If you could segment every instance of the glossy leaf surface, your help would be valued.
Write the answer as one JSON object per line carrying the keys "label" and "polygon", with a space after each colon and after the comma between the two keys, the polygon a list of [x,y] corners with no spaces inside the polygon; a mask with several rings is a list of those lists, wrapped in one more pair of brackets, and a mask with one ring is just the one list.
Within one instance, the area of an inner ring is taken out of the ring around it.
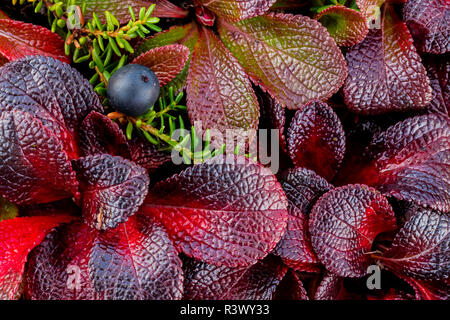
{"label": "glossy leaf surface", "polygon": [[70,58],[64,54],[64,40],[57,34],[43,27],[19,21],[4,19],[0,19],[0,54],[2,57],[0,60],[9,61],[16,60],[23,57],[35,55],[48,56],[55,58],[67,63],[70,63]]}
{"label": "glossy leaf surface", "polygon": [[416,45],[420,51],[436,54],[442,54],[450,51],[450,1],[446,0],[408,0],[405,5],[403,11],[403,18],[407,25],[415,41]]}
{"label": "glossy leaf surface", "polygon": [[367,268],[372,262],[367,254],[371,249],[373,241],[379,233],[396,230],[396,221],[394,213],[386,198],[377,191],[364,185],[349,185],[334,189],[323,195],[315,204],[310,214],[309,229],[313,248],[319,259],[330,272],[342,277],[361,277],[366,275]]}
{"label": "glossy leaf surface", "polygon": [[27,259],[27,257],[31,250],[41,242],[49,231],[61,223],[70,221],[72,218],[69,216],[50,216],[48,217],[23,217],[5,220],[0,222],[0,299],[17,299],[20,295],[19,288]]}
{"label": "glossy leaf surface", "polygon": [[125,221],[138,210],[148,192],[149,179],[145,169],[121,157],[102,154],[80,158],[73,163],[80,185],[83,217],[86,224],[98,230],[105,230],[116,227]]}
{"label": "glossy leaf surface", "polygon": [[78,145],[78,129],[83,119],[91,110],[100,111],[102,107],[97,96],[87,80],[82,77],[80,73],[66,64],[49,57],[34,56],[21,59],[7,64],[0,68],[0,85],[2,89],[0,93],[0,155],[0,193],[11,201],[22,204],[27,203],[44,203],[72,196],[78,197],[77,182],[69,160],[76,159],[79,155]]}
{"label": "glossy leaf surface", "polygon": [[258,103],[249,79],[236,59],[231,53],[219,40],[212,31],[203,28],[195,47],[190,65],[187,86],[187,104],[189,117],[192,123],[201,120],[203,127],[218,130],[225,135],[227,129],[240,129],[244,131],[242,134],[251,139],[255,133],[245,131],[257,128],[259,117]]}
{"label": "glossy leaf surface", "polygon": [[327,29],[330,34],[339,46],[352,46],[362,41],[368,33],[368,28],[366,18],[359,12],[344,6],[336,5],[321,11],[316,17]]}
{"label": "glossy leaf surface", "polygon": [[432,99],[430,83],[420,57],[417,53],[406,25],[399,19],[391,6],[385,6],[381,19],[381,28],[370,30],[364,41],[351,48],[346,55],[348,67],[348,75],[343,88],[346,104],[351,111],[364,114],[380,114],[392,111],[403,111],[413,109],[423,109]]}
{"label": "glossy leaf surface", "polygon": [[270,14],[245,20],[234,24],[223,21],[219,24],[219,31],[221,39],[239,61],[254,82],[266,90],[281,104],[290,109],[299,109],[304,104],[313,99],[326,99],[338,90],[347,75],[345,61],[339,49],[324,27],[318,21],[302,16],[297,16],[286,14]]}
{"label": "glossy leaf surface", "polygon": [[288,220],[287,229],[281,240],[277,245],[273,253],[281,257],[284,263],[295,270],[302,271],[318,271],[320,264],[313,250],[308,229],[308,219],[310,211],[316,200],[323,194],[330,190],[332,187],[327,181],[310,170],[303,168],[297,168],[295,169],[289,169],[280,176],[279,180],[288,199]]}
{"label": "glossy leaf surface", "polygon": [[287,214],[287,200],[280,185],[269,169],[243,157],[230,157],[218,156],[201,164],[193,166],[157,185],[150,191],[143,208],[144,213],[155,217],[163,223],[178,249],[187,255],[212,264],[233,267],[250,265],[267,255],[281,238],[286,226]]}
{"label": "glossy leaf surface", "polygon": [[140,64],[150,68],[157,76],[161,87],[165,85],[178,75],[183,69],[190,56],[190,51],[188,47],[178,44],[168,45],[149,50],[138,57],[134,59],[132,63]]}
{"label": "glossy leaf surface", "polygon": [[62,226],[51,232],[39,246],[32,252],[27,269],[27,281],[25,287],[25,295],[31,299],[48,300],[131,300],[180,299],[182,294],[183,278],[180,259],[165,231],[159,224],[144,216],[133,217],[115,229],[100,232],[93,229],[84,224],[77,222]]}

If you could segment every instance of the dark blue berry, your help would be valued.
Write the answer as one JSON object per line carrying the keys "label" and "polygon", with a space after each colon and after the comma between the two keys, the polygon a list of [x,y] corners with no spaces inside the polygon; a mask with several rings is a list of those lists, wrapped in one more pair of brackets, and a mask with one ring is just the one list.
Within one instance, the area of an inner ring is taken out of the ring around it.
{"label": "dark blue berry", "polygon": [[136,64],[128,64],[116,71],[111,77],[108,84],[107,95],[111,106],[118,111],[130,116],[137,116],[145,114],[157,100],[159,95],[160,89],[158,78],[152,70],[142,65]]}

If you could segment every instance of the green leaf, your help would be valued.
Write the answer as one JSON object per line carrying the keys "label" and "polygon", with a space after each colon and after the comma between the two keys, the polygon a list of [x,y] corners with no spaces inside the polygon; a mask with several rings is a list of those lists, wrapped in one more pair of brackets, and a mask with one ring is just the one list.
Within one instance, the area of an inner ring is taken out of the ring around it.
{"label": "green leaf", "polygon": [[332,6],[320,12],[315,18],[322,23],[339,46],[352,46],[362,41],[368,33],[368,28],[365,17],[359,12],[355,10],[347,8],[341,5],[335,5],[337,6]]}
{"label": "green leaf", "polygon": [[133,129],[134,128],[132,123],[130,122],[129,121],[126,129],[126,136],[128,140],[131,140],[132,139],[132,135]]}
{"label": "green leaf", "polygon": [[142,42],[137,49],[136,52],[139,55],[157,47],[161,47],[170,44],[177,44],[175,43],[183,44],[189,47],[192,52],[196,40],[198,37],[198,30],[195,23],[191,23],[186,25],[180,26],[176,26],[172,27],[149,38]]}
{"label": "green leaf", "polygon": [[272,5],[277,1],[275,0],[242,0],[238,1],[234,0],[217,0],[213,1],[209,0],[198,0],[199,3],[205,6],[217,15],[224,18],[228,19],[232,21],[237,21],[261,15],[267,12]]}
{"label": "green leaf", "polygon": [[219,32],[222,40],[235,56],[254,82],[266,90],[282,105],[291,109],[297,109],[312,99],[324,100],[332,96],[342,86],[347,74],[345,60],[340,50],[323,26],[317,21],[304,16],[285,14],[271,14],[249,19],[233,24],[220,19]]}
{"label": "green leaf", "polygon": [[100,21],[106,22],[106,18],[104,14],[105,11],[109,11],[113,15],[114,15],[121,24],[127,23],[130,19],[130,12],[128,7],[131,6],[134,10],[135,13],[143,7],[147,8],[152,4],[157,4],[152,14],[153,16],[171,18],[181,18],[186,17],[187,11],[184,10],[173,4],[167,0],[155,0],[151,1],[143,0],[75,0],[75,5],[81,6],[84,1],[86,8],[85,18],[90,19],[94,12],[99,15]]}
{"label": "green leaf", "polygon": [[0,198],[0,221],[10,219],[17,217],[18,213],[18,209],[16,206],[5,199],[1,197]]}
{"label": "green leaf", "polygon": [[[202,126],[221,131],[224,135],[227,129],[239,129],[248,130],[257,128],[259,117],[259,107],[249,79],[236,59],[211,30],[203,28],[199,39],[195,45],[187,82],[187,104],[189,117],[192,124],[196,121],[202,121]],[[241,132],[244,138],[252,138],[249,132]]]}
{"label": "green leaf", "polygon": [[121,56],[121,54],[120,50],[117,45],[115,40],[114,39],[110,37],[111,38],[108,38],[110,46],[117,56]]}

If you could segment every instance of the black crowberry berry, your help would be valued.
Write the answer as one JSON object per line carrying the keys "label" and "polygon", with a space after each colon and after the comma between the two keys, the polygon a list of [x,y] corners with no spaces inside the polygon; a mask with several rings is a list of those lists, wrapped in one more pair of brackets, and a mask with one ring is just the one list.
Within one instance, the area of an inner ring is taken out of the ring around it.
{"label": "black crowberry berry", "polygon": [[116,71],[111,77],[108,84],[107,95],[111,106],[120,112],[130,116],[137,116],[145,114],[149,109],[157,100],[159,95],[160,89],[158,78],[152,70],[142,65],[136,64],[128,64]]}

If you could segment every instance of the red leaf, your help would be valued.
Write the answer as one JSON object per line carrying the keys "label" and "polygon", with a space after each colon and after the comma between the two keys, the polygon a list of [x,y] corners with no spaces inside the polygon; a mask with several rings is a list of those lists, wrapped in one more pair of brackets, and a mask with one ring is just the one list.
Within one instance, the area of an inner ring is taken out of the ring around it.
{"label": "red leaf", "polygon": [[211,264],[233,267],[250,265],[267,255],[281,238],[286,226],[287,214],[287,201],[280,185],[268,169],[244,157],[226,157],[218,156],[202,164],[193,166],[165,181],[157,184],[150,192],[143,208],[144,212],[157,218],[163,223],[178,249],[187,255]]}
{"label": "red leaf", "polygon": [[345,134],[341,123],[335,112],[325,103],[318,101],[312,101],[306,105],[303,109],[297,111],[293,119],[287,132],[287,141],[289,153],[293,162],[296,167],[305,167],[313,170],[328,180],[333,178],[344,156],[345,150]]}
{"label": "red leaf", "polygon": [[131,162],[120,157],[104,154],[85,157],[77,160],[73,163],[77,176],[82,194],[82,198],[83,220],[90,226],[99,230],[104,230],[117,227],[119,224],[124,222],[138,210],[148,192],[149,179],[145,169]]}
{"label": "red leaf", "polygon": [[232,268],[224,266],[218,266],[199,261],[191,258],[187,258],[183,260],[183,267],[185,276],[184,285],[184,294],[183,299],[188,300],[218,300],[229,299],[230,292],[243,276],[246,271],[249,267],[238,267]]}
{"label": "red leaf", "polygon": [[450,210],[450,195],[449,149],[450,129],[448,117],[433,114],[409,118],[396,124],[380,134],[376,135],[364,152],[361,159],[347,164],[343,171],[348,173],[341,183],[351,183],[355,182],[364,183],[376,187],[385,194],[393,196],[399,199],[403,199],[446,212]]}
{"label": "red leaf", "polygon": [[308,215],[315,201],[323,194],[333,188],[327,181],[310,170],[303,168],[296,169],[290,169],[282,174],[279,180],[284,190],[288,200],[288,222],[286,232],[274,250],[273,254],[280,256],[285,264],[294,270],[314,272],[318,270],[319,262],[312,248],[310,237],[308,230]]}
{"label": "red leaf", "polygon": [[205,6],[219,16],[228,19],[232,21],[238,21],[249,18],[261,15],[268,11],[271,6],[277,1],[275,0],[241,0],[237,1],[233,0],[197,0],[198,3]]}
{"label": "red leaf", "polygon": [[362,41],[368,33],[368,28],[366,18],[359,12],[341,5],[334,5],[336,6],[331,6],[320,12],[316,17],[327,29],[330,34],[339,46],[352,46]]}
{"label": "red leaf", "polygon": [[450,219],[449,215],[433,210],[416,207],[415,212],[411,212],[409,218],[404,225],[396,235],[389,250],[379,257],[383,264],[394,273],[404,277],[409,277],[421,280],[440,280],[444,281],[450,275],[450,255],[448,254],[450,249]]}
{"label": "red leaf", "polygon": [[410,109],[423,109],[432,99],[431,88],[420,58],[413,45],[411,37],[406,26],[396,15],[394,9],[386,4],[384,8],[381,23],[381,29],[374,29],[370,30],[364,41],[351,48],[347,53],[348,75],[343,87],[345,102],[351,111],[364,114],[379,114],[394,111],[402,111]]}
{"label": "red leaf", "polygon": [[172,45],[168,45],[149,50],[138,57],[131,62],[149,67],[157,76],[161,87],[164,86],[182,71],[187,61],[189,60],[190,52],[189,48],[180,44],[174,44]]}
{"label": "red leaf", "polygon": [[40,243],[48,232],[53,228],[64,222],[71,221],[71,216],[49,216],[47,217],[23,217],[5,220],[0,222],[0,299],[17,299],[20,295],[19,288],[27,259],[27,257],[31,250]]}
{"label": "red leaf", "polygon": [[242,134],[251,141],[255,133],[250,131],[258,126],[259,113],[258,102],[246,74],[235,58],[209,29],[203,28],[200,37],[195,46],[190,66],[187,85],[187,104],[189,117],[192,123],[201,120],[203,127],[218,130],[224,134],[227,129],[237,129],[246,130]]}
{"label": "red leaf", "polygon": [[21,59],[7,64],[0,68],[0,120],[0,184],[0,193],[11,201],[20,204],[49,202],[74,195],[78,198],[77,183],[69,161],[78,157],[77,141],[79,124],[91,110],[103,110],[100,102],[89,83],[80,73],[66,64],[49,57],[34,56]]}
{"label": "red leaf", "polygon": [[219,266],[212,265],[192,259],[187,260],[183,266],[185,273],[185,289],[184,300],[271,300],[275,293],[276,288],[287,272],[287,268],[283,266],[280,260],[272,256],[268,256],[267,258],[249,267],[231,268],[224,266]]}
{"label": "red leaf", "polygon": [[446,115],[450,115],[450,54],[439,56],[430,56],[425,58],[424,63],[427,70],[427,74],[429,78],[432,89],[432,99],[430,105],[426,108],[430,111],[436,113],[440,113]]}
{"label": "red leaf", "polygon": [[158,224],[143,216],[133,217],[115,229],[100,232],[90,228],[86,225],[76,222],[58,228],[48,235],[44,241],[31,254],[26,274],[25,295],[31,299],[50,300],[125,300],[180,299],[182,294],[183,278],[181,262],[164,229]]}
{"label": "red leaf", "polygon": [[338,276],[332,273],[326,272],[324,276],[316,290],[314,297],[314,300],[339,300],[341,296],[343,289],[343,282],[344,278]]}
{"label": "red leaf", "polygon": [[143,138],[138,137],[134,137],[131,141],[128,141],[129,148],[131,153],[131,160],[135,163],[147,170],[153,172],[163,164],[171,161],[171,154],[163,151],[158,150],[158,147],[151,143],[147,140]]}
{"label": "red leaf", "polygon": [[439,280],[431,281],[426,281],[409,278],[405,280],[414,288],[416,295],[416,299],[421,300],[450,300],[450,280],[447,279],[443,281]]}
{"label": "red leaf", "polygon": [[93,111],[86,117],[82,123],[80,133],[80,147],[81,151],[84,156],[100,154],[109,154],[129,159],[131,159],[131,154],[127,139],[122,131],[117,124],[104,115],[100,113]]}
{"label": "red leaf", "polygon": [[[190,24],[179,26],[174,26],[155,35],[148,38],[139,45],[137,49],[137,54],[143,54],[149,50],[168,45],[178,43],[186,46],[190,49],[191,55],[195,44],[197,42],[199,35],[199,30],[198,25],[194,22],[188,23]],[[164,92],[168,88],[173,87],[176,92],[185,88],[189,67],[189,60],[185,65],[182,71],[163,88],[161,88]]]}
{"label": "red leaf", "polygon": [[183,18],[187,16],[188,12],[180,8],[167,0],[75,0],[75,4],[80,6],[84,3],[86,4],[85,19],[91,19],[94,11],[102,21],[107,21],[103,13],[107,10],[116,17],[121,24],[126,24],[130,19],[130,15],[128,7],[131,6],[137,17],[139,10],[143,7],[147,8],[152,4],[157,4],[151,16],[166,18]]}
{"label": "red leaf", "polygon": [[309,300],[308,295],[304,287],[302,282],[296,273],[289,269],[285,276],[279,284],[275,293],[274,300]]}
{"label": "red leaf", "polygon": [[70,58],[64,54],[64,40],[57,34],[43,27],[19,21],[4,19],[0,19],[0,55],[9,62],[26,56],[39,55],[53,57],[67,63],[70,63]]}
{"label": "red leaf", "polygon": [[381,233],[395,230],[396,226],[394,213],[386,198],[374,189],[363,185],[349,185],[334,189],[323,195],[316,203],[311,212],[309,223],[312,245],[319,259],[330,272],[342,277],[363,277],[372,259],[366,254],[371,250],[372,244],[376,236]]}
{"label": "red leaf", "polygon": [[403,18],[414,38],[418,50],[436,54],[442,54],[450,51],[450,1],[446,0],[408,0],[405,5],[403,11]]}
{"label": "red leaf", "polygon": [[347,74],[345,60],[341,52],[325,28],[318,21],[302,16],[296,16],[288,14],[269,14],[231,24],[223,20],[219,21],[219,32],[221,39],[237,59],[254,82],[270,93],[281,105],[290,109],[300,109],[304,104],[313,99],[323,100],[332,96],[341,86]]}

